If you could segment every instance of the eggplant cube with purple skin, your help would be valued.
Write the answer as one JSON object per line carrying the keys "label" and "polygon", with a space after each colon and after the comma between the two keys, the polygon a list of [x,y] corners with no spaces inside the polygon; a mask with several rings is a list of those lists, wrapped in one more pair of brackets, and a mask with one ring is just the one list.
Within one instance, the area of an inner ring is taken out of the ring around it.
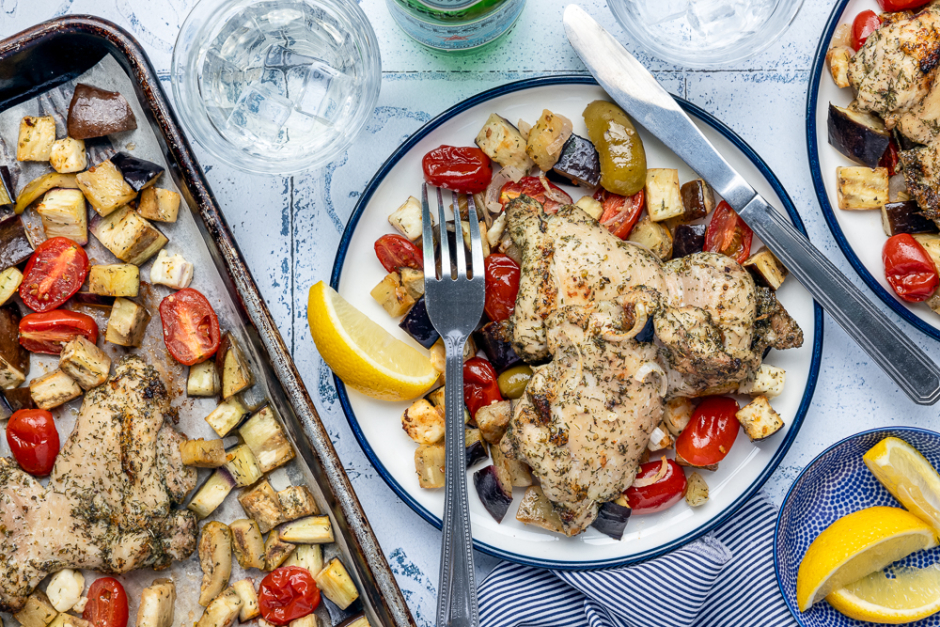
{"label": "eggplant cube with purple skin", "polygon": [[50,160],[53,145],[56,139],[55,119],[50,116],[37,117],[27,116],[21,120],[17,145],[16,157],[18,161],[32,161],[45,162]]}
{"label": "eggplant cube with purple skin", "polygon": [[176,222],[181,201],[180,194],[172,190],[153,187],[147,187],[141,194],[137,212],[146,219],[163,222]]}
{"label": "eggplant cube with purple skin", "polygon": [[136,265],[142,265],[167,244],[168,239],[130,207],[125,206],[104,217],[96,216],[91,223],[91,231],[104,247],[122,261]]}
{"label": "eggplant cube with purple skin", "polygon": [[490,465],[474,473],[473,478],[475,488],[480,499],[485,508],[497,522],[501,522],[505,516],[512,502],[511,488],[507,490],[501,481],[496,466]]}
{"label": "eggplant cube with purple skin", "polygon": [[76,175],[76,182],[81,190],[100,216],[107,216],[136,197],[138,193],[131,186],[127,184],[117,167],[109,159]]}
{"label": "eggplant cube with purple skin", "polygon": [[82,192],[76,189],[53,189],[45,194],[41,203],[36,206],[35,210],[41,218],[45,234],[48,239],[56,237],[65,237],[84,247],[88,242],[88,233],[87,214],[85,198]]}

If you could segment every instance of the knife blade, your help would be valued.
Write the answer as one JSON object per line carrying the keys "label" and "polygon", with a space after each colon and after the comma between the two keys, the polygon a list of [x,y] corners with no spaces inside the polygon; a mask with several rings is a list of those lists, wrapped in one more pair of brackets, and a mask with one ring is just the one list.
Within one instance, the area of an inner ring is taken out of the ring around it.
{"label": "knife blade", "polygon": [[940,398],[940,368],[870,300],[790,223],[787,217],[773,208],[720,154],[674,99],[636,58],[580,7],[570,4],[564,12],[564,26],[571,45],[603,89],[636,121],[668,147],[700,175],[738,214],[823,307],[915,403],[925,405],[935,404]]}

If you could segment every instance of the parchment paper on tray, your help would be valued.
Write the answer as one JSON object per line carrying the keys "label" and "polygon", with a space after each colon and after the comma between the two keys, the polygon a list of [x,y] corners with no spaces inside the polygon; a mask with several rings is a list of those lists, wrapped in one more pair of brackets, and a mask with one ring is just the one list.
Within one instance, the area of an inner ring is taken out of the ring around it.
{"label": "parchment paper on tray", "polygon": [[[15,148],[21,119],[25,116],[54,116],[58,138],[66,137],[67,114],[75,84],[84,83],[125,95],[138,121],[138,129],[86,141],[89,166],[102,162],[119,150],[168,168],[159,144],[134,93],[134,85],[116,60],[107,54],[94,68],[71,81],[0,113],[0,164],[10,169],[16,194],[29,182],[51,170],[47,163],[15,161]],[[179,413],[178,429],[191,438],[213,439],[218,437],[203,419],[217,406],[217,399],[186,397],[187,368],[174,361],[164,347],[158,304],[173,290],[157,285],[148,286],[153,258],[141,267],[141,295],[134,300],[145,306],[152,316],[140,349],[127,349],[100,340],[99,344],[116,363],[124,354],[137,354],[158,370]],[[185,210],[185,197],[176,223],[153,223],[170,241],[165,247],[168,254],[179,253],[196,266],[192,287],[205,295],[216,311],[222,331],[232,331],[256,372],[254,386],[241,395],[246,407],[257,407],[271,397],[264,378],[257,376],[259,359],[239,322],[235,306],[214,263],[193,213]],[[160,576],[174,579],[177,592],[174,626],[191,625],[202,615],[203,608],[197,603],[202,573],[195,551],[188,560],[173,563],[169,569],[157,572],[146,568],[115,577],[124,585],[130,602],[130,625],[134,624],[141,591]],[[302,461],[297,458],[267,475],[276,491],[292,485],[306,484],[314,495],[321,513],[333,516],[325,496]],[[75,422],[82,398],[53,410],[61,441],[65,441]],[[200,526],[213,519],[228,523],[247,516],[235,498],[238,488]],[[316,613],[322,624],[331,625],[363,609],[359,600],[345,612],[323,600]],[[120,262],[91,235],[86,249],[91,265]],[[27,209],[22,216],[34,247],[46,239],[40,220],[33,210]],[[58,367],[56,357],[32,354],[29,381]],[[342,538],[337,533],[337,543],[323,545],[325,563],[335,556],[340,557],[361,592],[363,586],[356,572],[342,556]],[[70,303],[66,306],[93,316],[102,330],[107,324],[108,311],[99,307]],[[254,569],[243,570],[234,560],[230,584],[248,577],[258,583],[265,573]],[[156,181],[156,187],[180,191],[166,172]],[[86,588],[103,574],[85,570]],[[4,438],[0,438],[0,457],[12,454]],[[201,469],[197,489],[211,473],[211,469]],[[231,434],[223,440],[227,448],[237,441]],[[7,625],[16,623],[9,614],[1,615]],[[89,221],[96,214],[89,205]]]}

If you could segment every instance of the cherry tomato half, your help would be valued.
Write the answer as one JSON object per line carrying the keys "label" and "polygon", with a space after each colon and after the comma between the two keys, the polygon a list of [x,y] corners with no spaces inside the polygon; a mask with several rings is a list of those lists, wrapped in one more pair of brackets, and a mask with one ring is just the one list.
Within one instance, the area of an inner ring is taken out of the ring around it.
{"label": "cherry tomato half", "polygon": [[85,280],[89,269],[89,261],[84,249],[74,241],[64,237],[54,237],[37,246],[27,264],[19,291],[20,297],[29,308],[38,312],[45,312],[59,307],[78,291]]}
{"label": "cherry tomato half", "polygon": [[[624,493],[633,514],[641,515],[654,513],[667,509],[683,498],[687,485],[687,481],[684,471],[680,465],[673,460],[666,460],[666,471],[663,477],[651,484],[641,487],[630,486]],[[652,477],[659,473],[662,467],[662,460],[641,464],[636,475],[637,479]]]}
{"label": "cherry tomato half", "polygon": [[512,200],[524,194],[542,204],[544,213],[555,213],[564,204],[571,204],[571,197],[554,184],[547,182],[549,186],[563,202],[548,198],[541,177],[531,176],[522,177],[518,182],[507,182],[503,187],[500,194],[499,201],[503,209]]}
{"label": "cherry tomato half", "polygon": [[23,470],[35,476],[46,476],[51,472],[60,447],[59,437],[51,412],[40,409],[24,409],[14,412],[8,422],[6,434],[8,444],[17,462]]}
{"label": "cherry tomato half", "polygon": [[184,288],[164,298],[159,307],[165,344],[171,355],[180,363],[189,366],[204,362],[216,352],[221,342],[221,335],[217,316],[209,302],[201,293],[191,288]]}
{"label": "cherry tomato half", "polygon": [[878,3],[882,10],[886,12],[895,12],[920,8],[929,2],[929,0],[877,0]]}
{"label": "cherry tomato half", "polygon": [[520,266],[507,255],[495,253],[489,256],[484,260],[485,272],[485,298],[484,311],[491,321],[501,321],[509,318],[513,313],[519,288],[520,276]]}
{"label": "cherry tomato half", "polygon": [[492,178],[490,160],[483,151],[475,147],[457,147],[442,145],[426,154],[422,160],[422,164],[425,181],[431,185],[469,194],[485,191]]}
{"label": "cherry tomato half", "polygon": [[719,396],[705,397],[696,408],[687,427],[676,440],[676,454],[691,466],[706,467],[719,463],[729,452],[737,436],[739,429],[739,423],[735,415],[739,409],[738,402],[729,397]]}
{"label": "cherry tomato half", "polygon": [[293,620],[309,615],[317,608],[320,602],[320,592],[312,575],[307,569],[295,566],[279,567],[262,579],[258,594],[259,611],[265,620],[276,625],[287,625]]}
{"label": "cherry tomato half", "polygon": [[899,154],[897,145],[894,139],[892,138],[887,148],[879,161],[878,166],[887,168],[889,176],[893,176],[898,173],[899,159]]}
{"label": "cherry tomato half", "polygon": [[126,627],[129,615],[127,595],[121,583],[111,577],[96,579],[91,585],[87,594],[88,601],[82,614],[83,619],[92,623],[94,627]]}
{"label": "cherry tomato half", "polygon": [[19,326],[19,343],[30,352],[56,355],[60,354],[64,346],[77,335],[82,335],[93,344],[97,342],[99,330],[95,321],[91,316],[78,312],[63,310],[53,310],[48,312],[28,314],[21,319]]}
{"label": "cherry tomato half", "polygon": [[423,258],[422,253],[417,246],[403,236],[395,234],[388,234],[379,238],[374,245],[375,252],[380,262],[388,273],[393,273],[404,267],[421,270],[423,266]]}
{"label": "cherry tomato half", "polygon": [[882,257],[885,268],[886,279],[900,298],[909,302],[923,302],[932,295],[940,283],[936,267],[924,248],[908,233],[893,236],[887,240],[883,249]]}
{"label": "cherry tomato half", "polygon": [[497,373],[489,361],[480,357],[473,357],[464,363],[463,367],[464,387],[464,400],[471,417],[475,416],[476,412],[481,408],[503,399],[499,389]]}
{"label": "cherry tomato half", "polygon": [[851,42],[853,48],[857,51],[863,46],[870,35],[881,27],[881,21],[877,14],[870,10],[860,12],[853,21]]}
{"label": "cherry tomato half", "polygon": [[630,198],[611,193],[603,189],[599,189],[594,195],[594,199],[601,202],[604,210],[599,222],[618,238],[626,240],[637,222],[645,206],[645,193],[642,189]]}
{"label": "cherry tomato half", "polygon": [[721,201],[715,211],[706,231],[704,250],[719,253],[733,258],[739,263],[743,263],[750,254],[753,232],[736,213],[727,202]]}

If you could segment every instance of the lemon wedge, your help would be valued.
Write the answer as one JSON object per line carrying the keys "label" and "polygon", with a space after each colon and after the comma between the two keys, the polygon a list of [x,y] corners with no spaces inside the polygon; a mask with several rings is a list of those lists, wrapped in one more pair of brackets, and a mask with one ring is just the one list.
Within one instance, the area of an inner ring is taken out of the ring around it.
{"label": "lemon wedge", "polygon": [[428,392],[440,375],[432,366],[429,357],[399,340],[350,304],[334,290],[321,281],[310,288],[307,315],[311,334],[319,352],[328,365],[345,384],[362,393],[380,400],[396,401],[412,399]]}
{"label": "lemon wedge", "polygon": [[940,564],[921,569],[902,567],[888,569],[891,578],[882,571],[876,572],[830,594],[826,598],[827,602],[843,614],[856,620],[892,624],[904,624],[920,620],[940,611]]}
{"label": "lemon wedge", "polygon": [[863,457],[863,461],[869,469],[884,486],[906,509],[931,525],[940,533],[940,474],[922,454],[905,441],[894,437],[889,437],[884,439],[866,453]]}
{"label": "lemon wedge", "polygon": [[797,578],[797,601],[799,609],[805,612],[816,602],[828,596],[830,592],[844,587],[888,566],[916,551],[937,547],[937,539],[932,527],[916,516],[900,508],[886,507],[870,507],[842,517],[827,528],[812,542],[800,565]]}

